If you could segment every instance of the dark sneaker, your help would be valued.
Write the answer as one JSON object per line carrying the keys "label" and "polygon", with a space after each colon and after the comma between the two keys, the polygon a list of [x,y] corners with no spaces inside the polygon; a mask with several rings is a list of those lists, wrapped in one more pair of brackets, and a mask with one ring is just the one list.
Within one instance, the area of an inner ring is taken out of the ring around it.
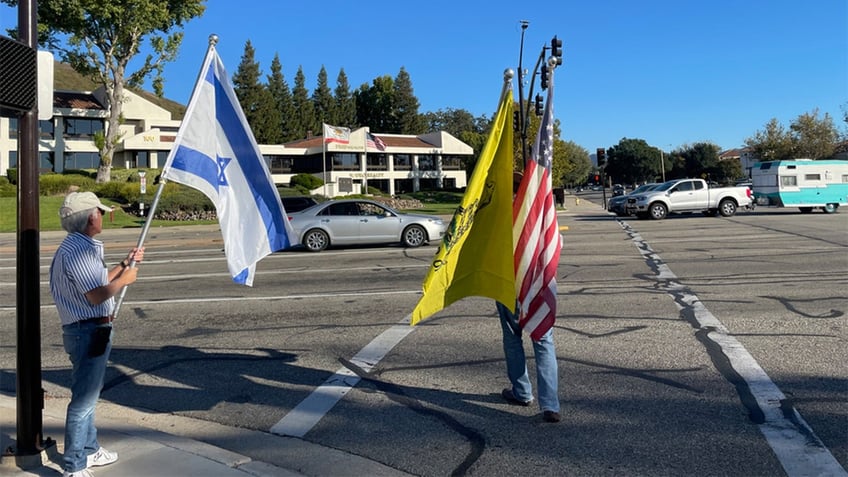
{"label": "dark sneaker", "polygon": [[511,389],[506,388],[503,389],[501,394],[504,399],[511,404],[526,407],[532,403],[532,399],[527,401],[521,400],[515,397]]}
{"label": "dark sneaker", "polygon": [[559,413],[554,411],[547,410],[543,412],[543,419],[545,422],[554,423],[560,422],[561,418],[560,414]]}

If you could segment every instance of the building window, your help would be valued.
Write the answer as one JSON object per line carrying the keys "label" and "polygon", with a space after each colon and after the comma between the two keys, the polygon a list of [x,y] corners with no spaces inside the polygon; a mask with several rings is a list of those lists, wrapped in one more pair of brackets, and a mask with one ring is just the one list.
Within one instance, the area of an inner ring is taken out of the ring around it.
{"label": "building window", "polygon": [[387,154],[368,154],[367,157],[367,170],[387,170]]}
{"label": "building window", "polygon": [[55,132],[53,120],[39,120],[39,135],[40,139],[55,139]]}
{"label": "building window", "polygon": [[442,170],[462,170],[462,160],[460,156],[447,155],[442,157]]}
{"label": "building window", "polygon": [[97,119],[75,118],[65,118],[64,123],[64,136],[72,138],[89,138],[98,132],[102,132],[104,129],[104,124],[102,120]]}
{"label": "building window", "polygon": [[435,157],[430,155],[420,155],[418,158],[418,169],[422,171],[431,171],[436,170],[436,164]]}
{"label": "building window", "polygon": [[332,159],[333,170],[360,170],[359,154],[350,153],[334,153]]}
{"label": "building window", "polygon": [[100,160],[99,152],[66,152],[64,155],[64,170],[75,169],[95,169],[99,168]]}
{"label": "building window", "polygon": [[18,134],[18,121],[17,117],[12,117],[10,118],[9,119],[9,127],[8,134],[10,139],[16,139]]}
{"label": "building window", "polygon": [[17,166],[17,151],[9,151],[9,168],[16,168]]}
{"label": "building window", "polygon": [[781,187],[797,187],[797,177],[795,176],[780,176],[780,183]]}
{"label": "building window", "polygon": [[286,157],[277,155],[263,155],[264,159],[268,165],[270,173],[291,173],[294,160],[290,157]]}
{"label": "building window", "polygon": [[131,169],[136,168],[149,168],[149,158],[150,154],[149,151],[133,151],[132,158],[127,166]]}
{"label": "building window", "polygon": [[43,151],[39,153],[39,168],[41,172],[55,172],[55,166],[54,168],[55,160],[54,151]]}
{"label": "building window", "polygon": [[412,170],[412,160],[410,155],[406,154],[395,154],[394,157],[394,170]]}

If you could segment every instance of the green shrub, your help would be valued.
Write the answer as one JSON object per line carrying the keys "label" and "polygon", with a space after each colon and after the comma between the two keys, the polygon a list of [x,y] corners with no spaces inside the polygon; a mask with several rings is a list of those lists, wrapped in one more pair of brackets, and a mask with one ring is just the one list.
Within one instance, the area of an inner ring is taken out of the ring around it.
{"label": "green shrub", "polygon": [[309,191],[310,191],[322,186],[325,182],[323,180],[310,174],[302,174],[304,173],[293,176],[290,182],[291,187],[302,187]]}
{"label": "green shrub", "polygon": [[91,190],[95,183],[94,179],[86,175],[72,174],[59,174],[50,173],[39,176],[39,182],[40,196],[64,195],[73,189],[84,190]]}
{"label": "green shrub", "polygon": [[166,184],[157,206],[157,214],[161,211],[210,211],[215,210],[214,205],[202,192],[192,188],[169,182]]}
{"label": "green shrub", "polygon": [[17,182],[17,168],[7,168],[7,177],[10,183],[12,184],[16,184]]}
{"label": "green shrub", "polygon": [[0,197],[16,197],[17,193],[17,189],[16,185],[12,184],[7,177],[0,177]]}

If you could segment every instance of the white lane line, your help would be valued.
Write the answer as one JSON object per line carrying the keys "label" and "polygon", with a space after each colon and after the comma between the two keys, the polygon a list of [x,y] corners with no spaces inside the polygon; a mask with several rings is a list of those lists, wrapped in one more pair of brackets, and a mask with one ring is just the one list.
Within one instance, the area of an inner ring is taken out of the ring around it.
{"label": "white lane line", "polygon": [[[355,291],[349,292],[324,293],[293,295],[261,296],[249,297],[210,297],[175,299],[148,300],[124,301],[123,306],[158,305],[167,305],[193,303],[224,302],[251,301],[270,301],[279,300],[310,299],[331,297],[364,296],[381,296],[394,295],[421,294],[421,290],[398,290],[396,291],[372,292]],[[55,305],[52,303],[40,305],[40,309],[55,309]],[[16,305],[10,306],[0,306],[0,311],[16,310]]]}
{"label": "white lane line", "polygon": [[[297,437],[304,437],[360,380],[359,376],[347,368],[343,367],[316,389],[269,430],[273,434]],[[374,339],[354,356],[350,362],[366,371],[370,371],[375,366],[399,343],[416,328],[409,325],[411,314],[405,317],[399,324],[393,326]]]}
{"label": "white lane line", "polygon": [[843,468],[794,407],[791,408],[791,416],[786,416],[781,406],[786,397],[747,350],[703,304],[698,297],[681,284],[673,272],[651,248],[647,242],[624,221],[619,221],[645,260],[655,265],[659,280],[666,281],[665,287],[673,298],[679,309],[690,309],[701,330],[707,331],[707,337],[716,343],[735,371],[744,381],[763,414],[763,422],[759,424],[759,428],[789,477],[824,476],[848,476],[848,472]]}

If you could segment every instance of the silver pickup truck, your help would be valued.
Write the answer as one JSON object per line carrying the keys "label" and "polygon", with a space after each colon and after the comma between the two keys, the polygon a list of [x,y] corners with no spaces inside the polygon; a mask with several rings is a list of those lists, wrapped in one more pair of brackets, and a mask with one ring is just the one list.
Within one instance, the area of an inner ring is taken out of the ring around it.
{"label": "silver pickup truck", "polygon": [[640,218],[650,218],[656,220],[664,219],[669,213],[694,212],[701,212],[705,215],[720,215],[726,217],[733,216],[740,207],[753,208],[753,202],[751,190],[746,186],[722,187],[711,187],[702,179],[679,179],[666,182],[648,192],[628,196],[627,203],[625,207],[627,212]]}

